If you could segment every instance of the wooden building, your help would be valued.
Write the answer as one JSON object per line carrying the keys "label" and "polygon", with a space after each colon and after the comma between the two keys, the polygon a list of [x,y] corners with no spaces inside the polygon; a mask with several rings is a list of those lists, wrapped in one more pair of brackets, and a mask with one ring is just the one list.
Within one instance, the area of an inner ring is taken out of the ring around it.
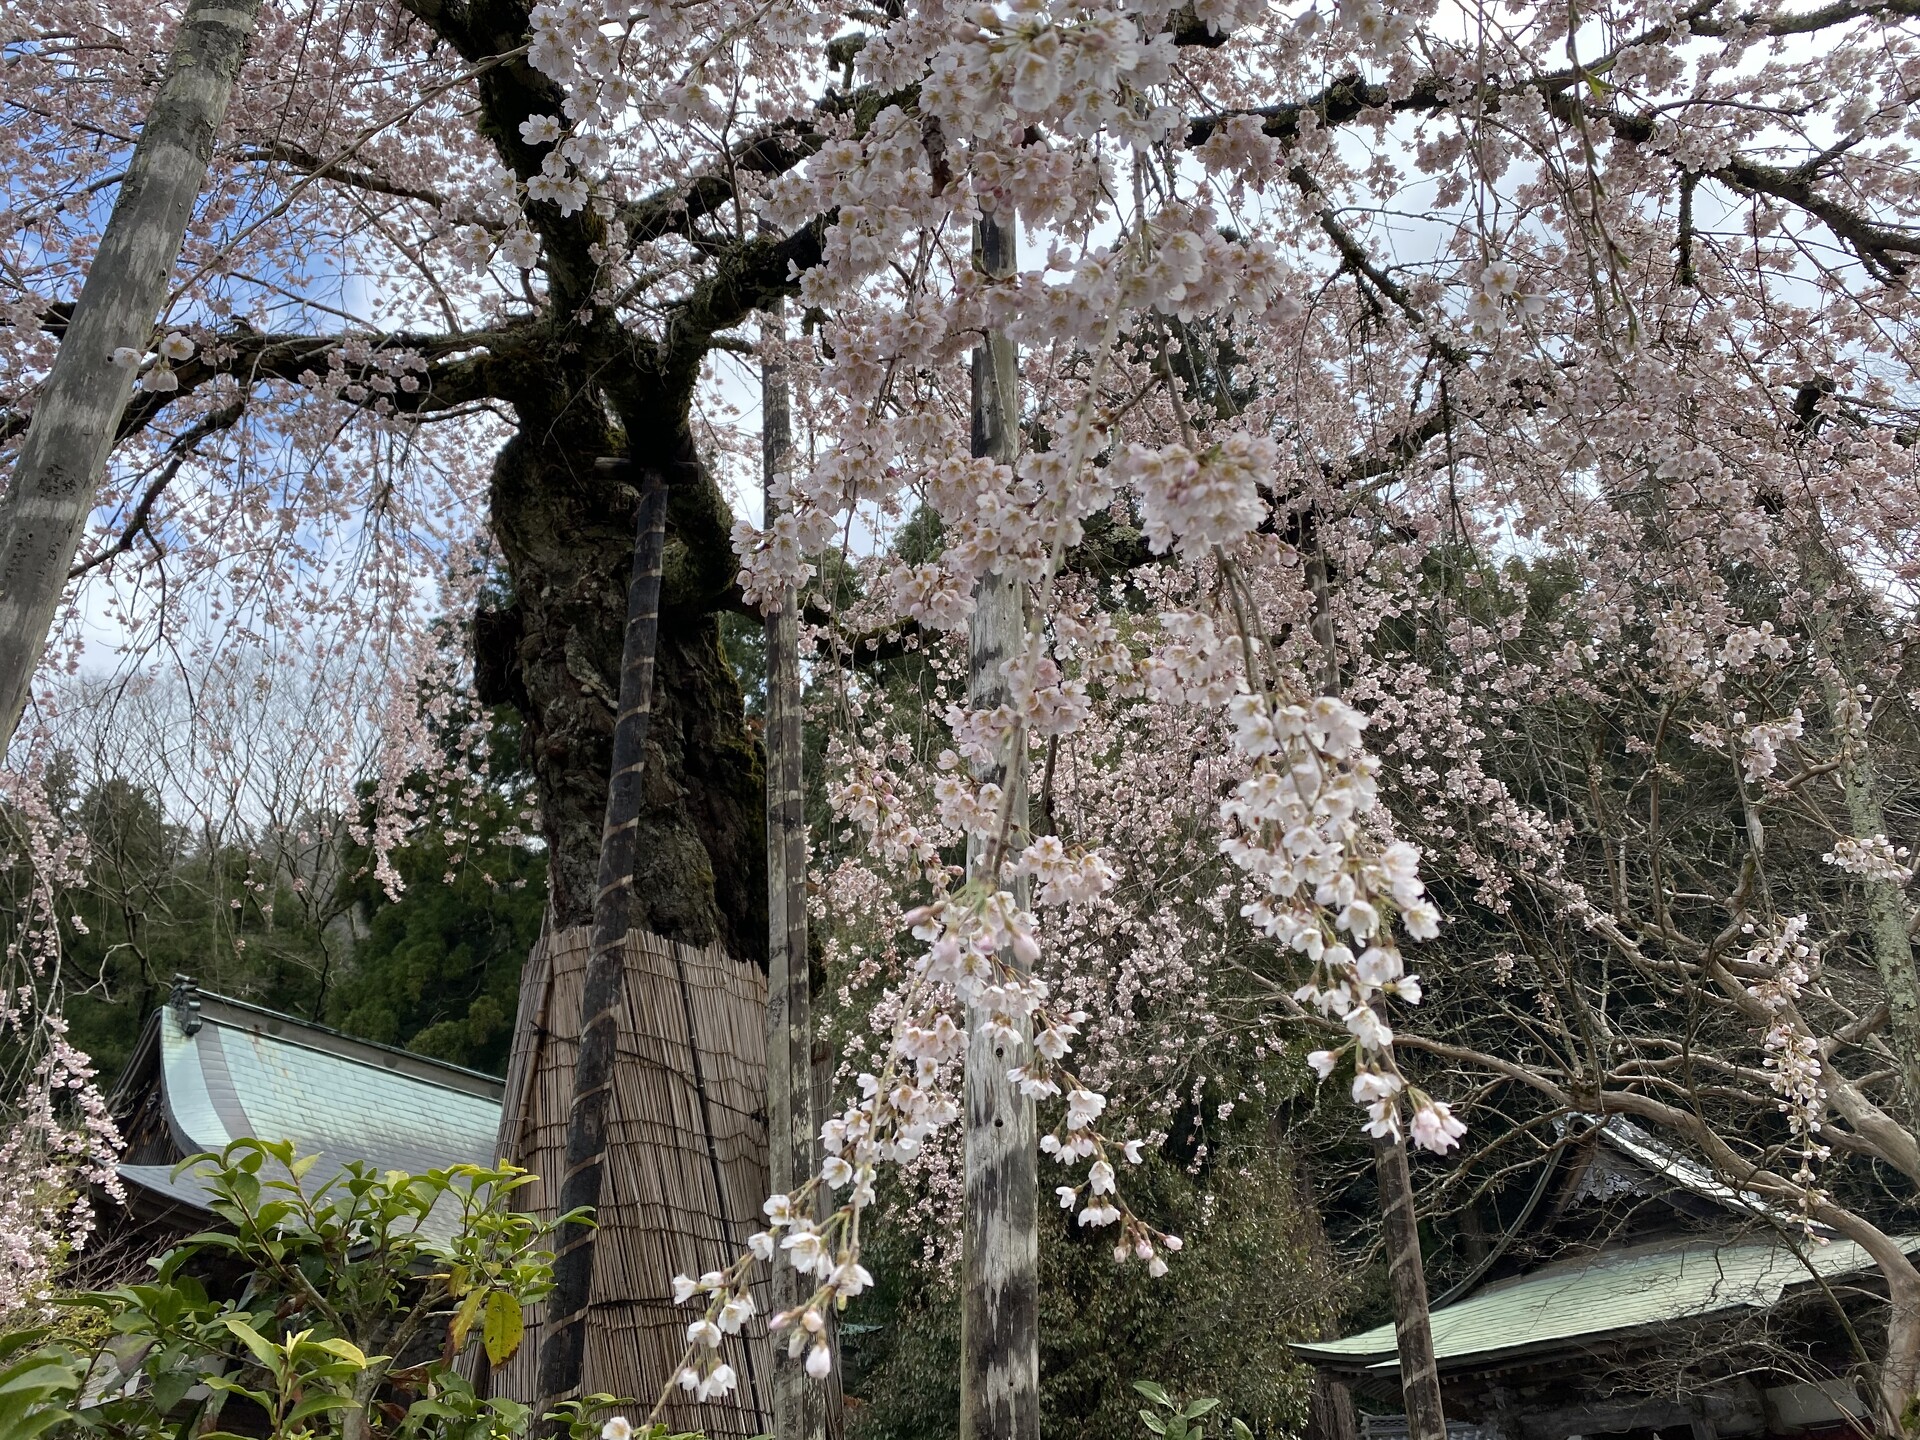
{"label": "wooden building", "polygon": [[[1462,1440],[1704,1440],[1738,1436],[1789,1436],[1813,1440],[1870,1434],[1857,1341],[1872,1334],[1884,1300],[1871,1259],[1851,1241],[1806,1233],[1797,1217],[1774,1212],[1617,1117],[1602,1123],[1578,1117],[1524,1209],[1469,1277],[1434,1301],[1431,1329],[1449,1424]],[[1350,1385],[1364,1408],[1397,1408],[1399,1371],[1393,1326],[1388,1323],[1341,1340],[1300,1343],[1293,1348],[1328,1381]],[[1367,1440],[1390,1440],[1407,1432],[1403,1418],[1383,1413],[1365,1421]]]}

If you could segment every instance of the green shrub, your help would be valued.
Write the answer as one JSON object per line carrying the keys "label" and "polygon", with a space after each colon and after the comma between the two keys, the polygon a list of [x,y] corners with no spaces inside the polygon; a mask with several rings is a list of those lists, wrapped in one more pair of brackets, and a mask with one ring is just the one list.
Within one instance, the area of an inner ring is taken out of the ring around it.
{"label": "green shrub", "polygon": [[[513,1168],[461,1166],[414,1175],[351,1164],[309,1189],[317,1157],[296,1157],[292,1145],[247,1139],[181,1164],[205,1185],[220,1226],[191,1236],[154,1261],[151,1281],[68,1297],[64,1302],[99,1319],[60,1337],[41,1329],[0,1338],[0,1435],[54,1439],[167,1440],[245,1435],[292,1440],[508,1440],[527,1431],[527,1408],[510,1400],[479,1396],[458,1365],[475,1348],[498,1365],[518,1348],[524,1329],[524,1309],[551,1288],[550,1224],[510,1208],[509,1197],[533,1178]],[[86,1333],[103,1337],[90,1346],[73,1338]]]}

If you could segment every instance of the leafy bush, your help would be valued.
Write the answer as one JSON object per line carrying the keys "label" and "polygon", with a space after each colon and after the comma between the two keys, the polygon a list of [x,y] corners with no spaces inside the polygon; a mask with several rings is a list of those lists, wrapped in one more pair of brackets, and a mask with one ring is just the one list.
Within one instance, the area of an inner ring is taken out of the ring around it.
{"label": "leafy bush", "polygon": [[[1133,1388],[1150,1402],[1150,1408],[1142,1408],[1137,1412],[1143,1424],[1152,1435],[1169,1440],[1206,1440],[1207,1428],[1205,1419],[1218,1409],[1220,1402],[1215,1399],[1198,1399],[1183,1403],[1170,1396],[1164,1387],[1149,1381],[1136,1381]],[[1243,1421],[1233,1417],[1227,1422],[1232,1440],[1252,1440],[1252,1432]]]}
{"label": "leafy bush", "polygon": [[[280,1440],[508,1440],[527,1431],[527,1406],[478,1394],[458,1362],[475,1348],[497,1365],[519,1347],[526,1306],[551,1289],[551,1253],[543,1247],[553,1226],[510,1208],[509,1197],[533,1178],[516,1169],[461,1166],[414,1175],[352,1163],[309,1190],[317,1156],[298,1157],[290,1144],[247,1139],[181,1164],[204,1185],[220,1227],[192,1235],[154,1262],[153,1279],[65,1300],[101,1317],[104,1338],[91,1350],[41,1330],[0,1337],[0,1435],[58,1440],[265,1436]],[[577,1417],[584,1426],[600,1397],[594,1397]]]}

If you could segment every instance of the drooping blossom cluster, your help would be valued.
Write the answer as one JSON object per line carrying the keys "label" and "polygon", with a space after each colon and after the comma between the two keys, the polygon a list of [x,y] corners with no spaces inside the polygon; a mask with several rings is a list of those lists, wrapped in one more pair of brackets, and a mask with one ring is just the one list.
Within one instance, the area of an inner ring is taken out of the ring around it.
{"label": "drooping blossom cluster", "polygon": [[[1787,742],[1798,739],[1805,733],[1803,716],[1797,707],[1791,715],[1779,720],[1754,724],[1743,732],[1743,776],[1750,784],[1762,781],[1771,776],[1778,767],[1781,749]],[[1735,726],[1740,726],[1746,718],[1742,712],[1736,712],[1733,718]]]}
{"label": "drooping blossom cluster", "polygon": [[60,927],[69,921],[54,910],[57,894],[85,880],[86,837],[64,824],[47,803],[43,776],[0,772],[8,824],[7,863],[22,886],[0,970],[0,1113],[6,1127],[0,1138],[0,1327],[25,1327],[45,1320],[50,1289],[60,1267],[84,1249],[96,1226],[95,1192],[115,1202],[125,1198],[117,1167],[122,1141],[97,1084],[91,1059],[72,1045],[59,1008],[62,987]]}
{"label": "drooping blossom cluster", "polygon": [[1823,857],[1826,862],[1850,874],[1899,886],[1905,886],[1914,876],[1910,847],[1896,845],[1885,834],[1860,838],[1843,835]]}
{"label": "drooping blossom cluster", "polygon": [[[1219,807],[1226,834],[1220,848],[1262,893],[1241,911],[1254,926],[1309,965],[1311,978],[1293,994],[1297,1002],[1338,1020],[1350,1038],[1337,1048],[1317,1050],[1308,1059],[1323,1080],[1350,1050],[1354,1060],[1353,1100],[1367,1109],[1369,1134],[1400,1140],[1402,1078],[1392,1058],[1393,1032],[1385,1013],[1388,1000],[1416,1006],[1423,997],[1418,975],[1408,973],[1394,938],[1395,921],[1415,941],[1436,937],[1440,914],[1424,896],[1417,849],[1401,840],[1382,845],[1366,828],[1378,802],[1376,761],[1361,745],[1365,717],[1334,696],[1319,696],[1307,703],[1277,704],[1267,695],[1242,693],[1228,703],[1234,742],[1252,770]],[[1445,1102],[1414,1091],[1411,1131],[1415,1143],[1439,1154],[1453,1147],[1465,1130]]]}
{"label": "drooping blossom cluster", "polygon": [[1803,915],[1789,918],[1765,932],[1756,933],[1752,924],[1745,928],[1754,941],[1747,952],[1747,962],[1768,977],[1748,987],[1748,992],[1774,1015],[1761,1040],[1771,1086],[1779,1100],[1779,1110],[1786,1118],[1799,1163],[1792,1179],[1803,1188],[1802,1212],[1811,1230],[1812,1209],[1824,1196],[1818,1187],[1817,1165],[1831,1155],[1831,1148],[1819,1141],[1826,1105],[1819,1043],[1800,1020],[1795,1005],[1819,968],[1819,952],[1806,936],[1808,918]]}

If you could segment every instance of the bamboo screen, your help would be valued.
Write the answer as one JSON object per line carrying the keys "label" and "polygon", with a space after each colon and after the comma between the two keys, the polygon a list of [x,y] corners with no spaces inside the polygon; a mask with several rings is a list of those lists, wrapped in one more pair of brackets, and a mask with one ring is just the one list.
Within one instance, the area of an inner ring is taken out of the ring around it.
{"label": "bamboo screen", "polygon": [[[638,930],[628,938],[627,1014],[621,1037],[585,1359],[585,1391],[642,1399],[638,1422],[682,1356],[690,1309],[672,1304],[671,1277],[718,1269],[739,1253],[758,1223],[767,1185],[764,1053],[765,975],[716,946],[696,950]],[[526,967],[503,1107],[501,1152],[542,1178],[524,1192],[530,1209],[552,1217],[565,1152],[584,975],[590,955],[590,929],[580,926],[544,935]],[[714,1440],[744,1440],[770,1429],[769,1355],[761,1325],[751,1354],[738,1338],[729,1339],[725,1355],[742,1381],[736,1403],[695,1404],[675,1391],[675,1405],[661,1416],[674,1429],[702,1429]],[[543,1326],[535,1313],[520,1351],[489,1379],[491,1392],[531,1402]]]}

